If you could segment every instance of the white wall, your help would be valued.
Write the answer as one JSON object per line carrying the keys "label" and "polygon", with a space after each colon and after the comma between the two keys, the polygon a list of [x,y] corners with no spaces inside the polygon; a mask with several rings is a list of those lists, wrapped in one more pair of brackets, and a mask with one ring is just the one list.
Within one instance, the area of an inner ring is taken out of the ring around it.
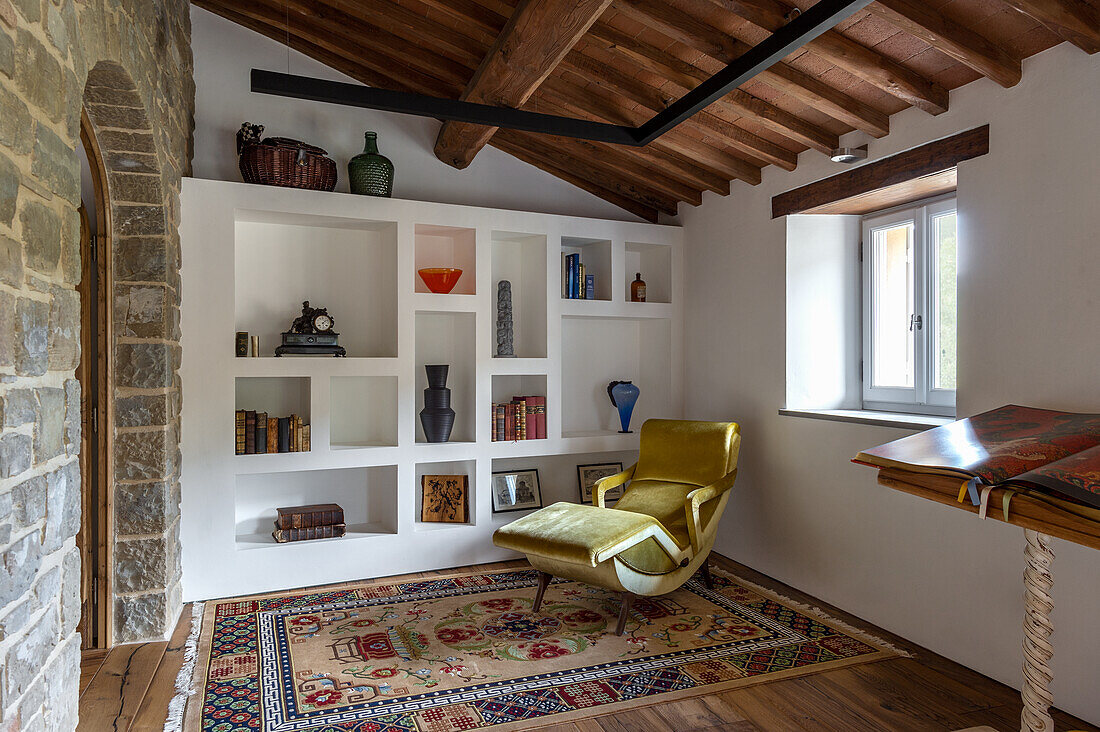
{"label": "white wall", "polygon": [[[681,212],[687,237],[687,414],[694,418],[737,419],[744,427],[741,472],[717,548],[732,557],[1017,688],[1021,677],[1023,531],[879,487],[873,471],[847,462],[858,450],[906,435],[902,430],[778,416],[785,398],[785,220],[769,218],[771,196],[844,169],[809,151],[793,174],[767,168],[761,186],[735,185],[727,199],[707,194],[703,206]],[[952,92],[951,111],[936,118],[913,109],[892,118],[892,135],[870,144],[872,160],[988,122],[991,126],[991,153],[960,165],[959,412],[964,415],[1011,403],[1100,413],[1100,147],[1100,60],[1065,44],[1025,61],[1023,81],[1010,91],[984,80]],[[1094,722],[1100,721],[1100,638],[1094,625],[1100,614],[1100,553],[1056,540],[1055,587],[1055,704]]]}
{"label": "white wall", "polygon": [[[337,190],[347,191],[347,160],[363,150],[363,133],[368,130],[378,131],[380,151],[395,163],[394,198],[399,198],[631,221],[640,220],[626,211],[490,146],[482,150],[469,167],[462,172],[440,162],[432,151],[440,123],[436,120],[251,93],[249,76],[252,67],[286,72],[289,60],[285,46],[192,5],[191,12],[196,91],[194,177],[240,182],[235,151],[235,134],[243,121],[265,125],[265,135],[290,137],[321,146],[338,162],[339,178]],[[290,73],[342,81],[354,81],[296,52],[290,52]]]}

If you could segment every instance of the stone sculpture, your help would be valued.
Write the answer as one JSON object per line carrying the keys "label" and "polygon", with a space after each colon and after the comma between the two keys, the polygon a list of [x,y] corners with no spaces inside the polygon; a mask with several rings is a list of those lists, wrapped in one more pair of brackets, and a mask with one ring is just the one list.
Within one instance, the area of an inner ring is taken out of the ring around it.
{"label": "stone sculpture", "polygon": [[515,357],[514,344],[513,310],[512,301],[511,283],[507,280],[502,280],[498,283],[497,302],[496,343],[496,357]]}

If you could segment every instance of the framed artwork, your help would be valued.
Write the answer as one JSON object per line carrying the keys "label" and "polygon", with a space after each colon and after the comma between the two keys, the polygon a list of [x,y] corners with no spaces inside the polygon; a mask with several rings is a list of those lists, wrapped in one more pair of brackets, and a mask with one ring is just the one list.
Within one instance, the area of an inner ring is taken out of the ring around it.
{"label": "framed artwork", "polygon": [[[622,472],[623,466],[621,462],[607,463],[577,465],[581,504],[592,504],[594,486],[601,479]],[[613,488],[605,493],[605,503],[615,501],[622,496],[624,486],[620,485]]]}
{"label": "framed artwork", "polygon": [[526,470],[501,471],[492,473],[492,509],[494,513],[499,513],[542,508],[542,501],[538,470],[533,468]]}
{"label": "framed artwork", "polygon": [[424,475],[421,480],[422,499],[421,522],[462,523],[468,522],[468,475]]}

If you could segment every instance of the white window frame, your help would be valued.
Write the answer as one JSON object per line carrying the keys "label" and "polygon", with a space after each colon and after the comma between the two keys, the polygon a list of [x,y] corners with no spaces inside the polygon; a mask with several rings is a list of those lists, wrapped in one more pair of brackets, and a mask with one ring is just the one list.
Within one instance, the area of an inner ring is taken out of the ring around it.
{"label": "white window frame", "polygon": [[[936,321],[935,268],[931,266],[934,253],[931,237],[933,220],[937,217],[957,210],[956,196],[952,194],[864,216],[861,249],[863,286],[863,359],[861,363],[861,375],[864,409],[870,410],[951,416],[955,415],[956,391],[952,389],[937,389],[932,386],[935,352],[933,334]],[[874,386],[874,350],[872,346],[873,322],[874,253],[872,244],[875,231],[893,227],[909,221],[913,226],[913,252],[914,314],[921,317],[921,328],[912,328],[914,363],[914,384],[912,388]]]}

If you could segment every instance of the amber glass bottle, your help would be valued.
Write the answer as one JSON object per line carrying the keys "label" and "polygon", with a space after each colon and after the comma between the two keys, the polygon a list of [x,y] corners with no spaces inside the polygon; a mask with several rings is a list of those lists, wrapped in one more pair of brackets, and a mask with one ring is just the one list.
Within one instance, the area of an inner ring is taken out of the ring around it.
{"label": "amber glass bottle", "polygon": [[640,273],[636,273],[636,277],[630,286],[630,302],[646,302],[646,284],[644,280],[642,280]]}

